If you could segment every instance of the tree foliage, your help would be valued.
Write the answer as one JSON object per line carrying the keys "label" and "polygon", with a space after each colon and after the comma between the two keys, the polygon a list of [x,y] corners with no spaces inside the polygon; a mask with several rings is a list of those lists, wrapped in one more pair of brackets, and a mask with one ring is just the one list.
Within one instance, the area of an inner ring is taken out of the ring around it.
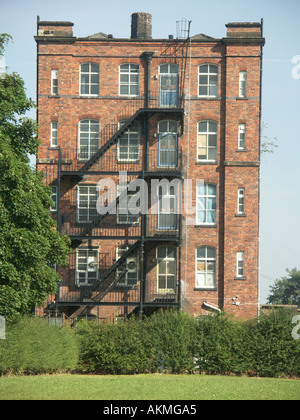
{"label": "tree foliage", "polygon": [[17,315],[29,313],[35,305],[41,305],[50,293],[55,293],[60,277],[53,268],[53,264],[65,265],[67,255],[69,251],[69,238],[60,236],[55,224],[48,209],[52,204],[50,188],[45,186],[41,175],[30,168],[27,153],[35,153],[38,145],[35,122],[25,117],[24,113],[32,108],[34,102],[26,98],[23,79],[15,74],[6,74],[4,78],[0,79],[0,314],[5,317],[8,321],[14,319]]}
{"label": "tree foliage", "polygon": [[294,268],[290,270],[287,269],[288,276],[276,280],[273,286],[270,286],[270,293],[267,299],[267,303],[272,304],[281,304],[298,305],[300,308],[300,271],[296,269],[298,268]]}

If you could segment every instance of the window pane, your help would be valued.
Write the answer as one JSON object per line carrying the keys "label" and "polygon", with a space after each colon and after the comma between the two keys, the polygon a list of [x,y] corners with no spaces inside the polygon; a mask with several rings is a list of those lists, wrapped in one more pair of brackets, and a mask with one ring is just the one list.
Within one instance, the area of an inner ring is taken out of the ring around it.
{"label": "window pane", "polygon": [[91,72],[95,73],[99,73],[99,65],[97,64],[93,64],[92,62],[91,67]]}
{"label": "window pane", "polygon": [[207,248],[207,258],[215,258],[216,254],[216,250],[214,248],[208,247]]}
{"label": "window pane", "polygon": [[97,74],[92,74],[91,77],[91,83],[96,84],[100,83],[99,82],[99,75]]}
{"label": "window pane", "polygon": [[128,72],[129,68],[129,64],[122,64],[120,67],[120,71],[123,72]]}
{"label": "window pane", "polygon": [[158,258],[165,258],[166,256],[167,248],[165,247],[161,247],[157,248],[157,254]]}
{"label": "window pane", "polygon": [[138,95],[139,93],[139,86],[137,85],[131,85],[130,88],[130,95]]}
{"label": "window pane", "polygon": [[205,247],[198,247],[197,250],[197,258],[204,258],[205,256]]}
{"label": "window pane", "polygon": [[176,64],[171,64],[170,67],[170,73],[174,73],[177,74],[178,72],[178,65]]}
{"label": "window pane", "polygon": [[203,85],[199,86],[199,95],[202,96],[207,96],[208,94],[208,87],[206,86],[201,86]]}
{"label": "window pane", "polygon": [[160,73],[167,73],[169,72],[169,68],[168,64],[164,64],[160,66]]}
{"label": "window pane", "polygon": [[120,94],[123,95],[128,95],[129,93],[129,86],[127,85],[121,85],[120,88]]}
{"label": "window pane", "polygon": [[204,75],[200,75],[199,80],[200,85],[207,85],[208,83],[208,76]]}
{"label": "window pane", "polygon": [[208,124],[209,132],[213,133],[217,133],[217,123],[212,121],[209,121]]}
{"label": "window pane", "polygon": [[81,72],[89,72],[89,65],[87,62],[86,64],[82,64],[81,67]]}
{"label": "window pane", "polygon": [[91,88],[91,94],[95,95],[99,94],[99,86],[97,85],[92,85]]}
{"label": "window pane", "polygon": [[200,68],[200,73],[208,73],[208,65],[201,65]]}

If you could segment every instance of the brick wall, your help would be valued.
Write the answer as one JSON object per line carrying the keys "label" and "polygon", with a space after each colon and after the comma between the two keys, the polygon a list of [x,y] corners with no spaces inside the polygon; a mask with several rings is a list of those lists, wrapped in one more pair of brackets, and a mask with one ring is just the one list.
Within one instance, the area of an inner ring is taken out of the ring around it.
{"label": "brick wall", "polygon": [[[184,222],[181,265],[182,307],[196,316],[209,311],[202,303],[206,302],[216,307],[243,317],[255,316],[257,308],[258,268],[259,171],[260,76],[261,56],[261,29],[259,24],[229,24],[227,38],[205,41],[192,40],[185,82],[185,103],[184,134],[178,138],[178,145],[183,151],[183,177],[194,180],[192,205],[196,206],[196,196],[195,179],[202,179],[207,183],[216,185],[217,195],[217,223],[213,226],[186,225],[186,218],[184,213]],[[42,142],[38,156],[38,169],[48,167],[47,158],[57,163],[58,151],[50,148],[50,126],[52,121],[58,121],[58,143],[61,148],[76,157],[78,124],[81,119],[95,119],[100,121],[101,128],[114,121],[128,103],[127,99],[119,96],[119,66],[123,63],[139,64],[140,70],[139,94],[143,96],[146,90],[146,62],[143,52],[154,52],[150,75],[150,91],[159,94],[159,65],[165,63],[177,63],[182,71],[183,65],[181,49],[174,56],[174,41],[142,40],[117,40],[113,39],[95,40],[74,38],[70,32],[71,24],[53,25],[40,23],[38,42],[38,110],[39,136]],[[197,162],[197,123],[204,120],[217,121],[218,131],[218,146],[217,161],[212,163]],[[196,247],[209,246],[216,249],[216,287],[212,289],[195,288],[196,268]],[[79,69],[81,63],[92,62],[100,65],[100,91],[98,97],[82,97],[79,93]],[[207,63],[216,64],[219,70],[218,96],[214,98],[198,98],[198,65]],[[61,203],[73,221],[76,204],[76,185],[65,183],[62,189]],[[171,116],[156,114],[150,117],[149,140],[149,153],[157,151],[157,125],[159,120],[179,118],[175,114]],[[156,266],[155,247],[147,254],[148,283],[156,281]],[[245,188],[245,216],[237,217],[237,192],[239,188]],[[236,256],[238,251],[244,251],[245,278],[237,279]],[[247,71],[247,98],[239,98],[239,71]],[[238,127],[241,123],[246,124],[246,151],[238,151]],[[51,72],[58,69],[59,79],[58,96],[51,95]],[[89,244],[101,247],[116,246],[120,240],[90,240]],[[141,160],[145,149],[145,134],[141,123]],[[86,175],[83,182],[97,183],[95,177]],[[108,315],[115,311],[113,307],[106,311]],[[58,39],[64,33],[63,43]],[[55,30],[62,31],[55,36]],[[106,310],[101,308],[102,315]]]}

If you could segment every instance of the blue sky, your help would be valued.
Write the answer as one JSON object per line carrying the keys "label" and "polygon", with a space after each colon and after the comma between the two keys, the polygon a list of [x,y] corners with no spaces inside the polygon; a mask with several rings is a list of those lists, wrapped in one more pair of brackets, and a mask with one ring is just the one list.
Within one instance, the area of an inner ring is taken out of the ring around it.
{"label": "blue sky", "polygon": [[[167,38],[170,33],[176,35],[176,22],[184,17],[191,21],[191,35],[202,33],[218,38],[226,35],[226,23],[230,22],[245,21],[250,22],[264,20],[264,34],[266,42],[264,49],[263,72],[262,120],[266,126],[263,134],[271,139],[276,137],[278,146],[273,152],[262,155],[261,178],[260,245],[260,302],[265,303],[269,290],[269,285],[286,274],[286,268],[300,267],[300,78],[300,65],[295,68],[300,61],[300,0],[211,0],[207,2],[196,0],[146,0],[51,0],[0,0],[0,32],[10,33],[15,41],[6,48],[5,61],[9,72],[18,72],[24,79],[28,96],[35,100],[36,96],[36,46],[33,37],[36,33],[36,19],[38,14],[42,20],[65,20],[74,22],[74,36],[86,36],[99,32],[112,33],[114,37],[130,37],[131,13],[140,11],[152,13],[153,38]],[[30,116],[35,117],[35,112]]]}

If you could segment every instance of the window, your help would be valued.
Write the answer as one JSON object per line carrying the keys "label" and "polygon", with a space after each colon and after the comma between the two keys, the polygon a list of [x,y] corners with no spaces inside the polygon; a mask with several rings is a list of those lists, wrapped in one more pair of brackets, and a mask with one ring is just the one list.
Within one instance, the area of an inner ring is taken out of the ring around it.
{"label": "window", "polygon": [[239,97],[246,97],[246,86],[247,72],[245,71],[241,71],[239,74]]}
{"label": "window", "polygon": [[176,248],[171,246],[161,246],[157,248],[157,291],[160,293],[175,293],[176,277]]}
{"label": "window", "polygon": [[95,120],[88,119],[86,120],[80,120],[78,127],[78,160],[88,160],[91,156],[97,152],[100,146],[100,125],[99,121]]}
{"label": "window", "polygon": [[[139,125],[136,121],[135,123],[131,124],[130,127],[125,130],[123,134],[119,137],[117,151],[117,158],[119,162],[122,161],[130,162],[139,160],[140,148]],[[119,124],[119,129],[127,122],[122,120]]]}
{"label": "window", "polygon": [[77,286],[86,286],[94,284],[97,280],[98,276],[98,250],[94,249],[78,249],[76,252],[76,270],[75,277]]}
{"label": "window", "polygon": [[216,249],[212,247],[205,246],[196,248],[196,288],[216,288]]}
{"label": "window", "polygon": [[240,188],[239,190],[238,188],[238,203],[237,214],[244,214],[245,212],[245,192],[244,188]]}
{"label": "window", "polygon": [[158,229],[163,230],[172,230],[176,229],[176,215],[175,213],[176,205],[175,186],[166,185],[166,192],[161,185],[158,189]]}
{"label": "window", "polygon": [[198,95],[202,97],[217,97],[218,95],[218,66],[210,64],[199,65],[199,90]]}
{"label": "window", "polygon": [[58,123],[57,121],[55,122],[51,122],[51,132],[50,147],[57,147],[58,145]]}
{"label": "window", "polygon": [[96,206],[98,194],[95,186],[80,185],[82,186],[78,186],[77,195],[77,222],[82,223],[87,223],[93,220],[97,217],[97,211]]}
{"label": "window", "polygon": [[120,65],[120,95],[129,96],[138,96],[139,94],[139,66],[135,64],[124,64]]}
{"label": "window", "polygon": [[238,150],[245,150],[246,146],[245,142],[246,140],[246,124],[239,124],[239,128],[238,145]]}
{"label": "window", "polygon": [[179,68],[177,64],[170,63],[166,63],[159,66],[159,106],[164,108],[177,107],[178,105],[179,78]]}
{"label": "window", "polygon": [[217,123],[213,121],[202,121],[198,123],[197,151],[197,159],[199,162],[204,161],[215,162],[217,159]]}
{"label": "window", "polygon": [[196,209],[197,207],[196,222],[197,224],[206,225],[212,225],[216,224],[216,186],[211,184],[202,184],[197,186],[197,198]]}
{"label": "window", "polygon": [[58,191],[57,186],[51,186],[52,194],[51,193],[51,198],[54,203],[54,206],[51,206],[50,209],[51,212],[57,212],[58,196]]}
{"label": "window", "polygon": [[85,63],[80,65],[80,95],[87,95],[91,96],[95,95],[99,95],[99,64],[93,63]]}
{"label": "window", "polygon": [[158,144],[159,151],[158,152],[158,167],[173,167],[177,166],[177,149],[178,127],[178,123],[175,121],[167,120],[165,121],[160,121],[158,124],[159,141]]}
{"label": "window", "polygon": [[51,70],[51,94],[54,95],[58,95],[58,70]]}
{"label": "window", "polygon": [[237,277],[241,278],[244,277],[244,252],[237,252]]}
{"label": "window", "polygon": [[[138,223],[139,219],[139,214],[132,214],[130,211],[129,206],[129,202],[130,198],[136,194],[135,192],[127,191],[127,198],[125,195],[125,199],[119,198],[119,201],[117,203],[117,223],[120,224],[129,224]],[[126,191],[128,187],[122,187],[118,186],[118,191],[119,197],[123,192],[123,195]]]}
{"label": "window", "polygon": [[[137,254],[133,254],[126,258],[126,262],[116,269],[116,277],[120,276],[120,275],[125,268],[127,273],[124,273],[116,285],[120,286],[124,286],[128,287],[137,285],[138,281],[138,259]],[[117,248],[116,253],[116,260],[118,260],[130,247],[123,245]]]}

